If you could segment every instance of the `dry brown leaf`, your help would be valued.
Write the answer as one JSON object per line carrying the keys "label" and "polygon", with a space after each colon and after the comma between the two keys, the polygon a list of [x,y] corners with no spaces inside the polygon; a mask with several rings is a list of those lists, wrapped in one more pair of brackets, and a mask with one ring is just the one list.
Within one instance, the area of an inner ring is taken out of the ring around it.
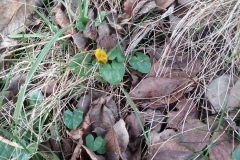
{"label": "dry brown leaf", "polygon": [[[225,106],[224,106],[228,101],[230,88],[233,87],[237,80],[237,78],[233,76],[225,74],[215,79],[208,85],[207,90],[206,96],[211,103],[214,107],[216,111],[218,111],[222,110]],[[231,109],[230,107],[229,109]]]}
{"label": "dry brown leaf", "polygon": [[156,98],[158,97],[170,95],[172,93],[180,86],[184,84],[187,80],[187,79],[180,78],[176,79],[164,78],[152,77],[148,77],[150,78],[143,79],[137,87],[136,87],[131,91],[130,96],[134,98]]}
{"label": "dry brown leaf", "polygon": [[[138,121],[134,113],[132,113],[126,117],[125,120],[126,123],[129,127],[129,133],[130,139],[135,139],[140,135],[142,134],[142,130]],[[141,120],[143,125],[145,124],[145,120],[141,115]]]}
{"label": "dry brown leaf", "polygon": [[167,127],[178,129],[179,129],[179,124],[188,118],[188,119],[191,118],[196,119],[197,117],[197,109],[193,103],[193,101],[188,99],[182,99],[176,106],[176,108],[180,111],[173,111],[169,113],[168,112],[167,118],[168,116],[167,124],[168,122]]}
{"label": "dry brown leaf", "polygon": [[7,89],[7,91],[11,91],[14,95],[17,95],[20,89],[20,88],[25,82],[27,75],[22,73],[18,73],[20,74],[15,75],[11,80],[9,85]]}
{"label": "dry brown leaf", "polygon": [[85,49],[83,48],[85,48],[87,43],[87,39],[84,37],[82,33],[78,32],[79,33],[76,33],[73,35],[72,36],[74,42],[77,46],[77,48],[81,51]]}
{"label": "dry brown leaf", "polygon": [[132,14],[133,10],[140,0],[128,0],[124,2],[124,12],[127,16],[127,18],[131,18],[132,16]]}
{"label": "dry brown leaf", "polygon": [[85,28],[83,32],[84,37],[89,38],[95,41],[97,40],[98,34],[96,27],[92,24],[95,24],[91,21],[89,22],[88,23]]}
{"label": "dry brown leaf", "polygon": [[158,145],[153,145],[151,148],[151,152],[149,154],[148,160],[187,160],[193,153],[193,152],[178,144],[177,142],[173,141],[169,141],[162,146],[162,147]]}
{"label": "dry brown leaf", "polygon": [[[55,13],[54,18],[57,24],[62,28],[66,27],[70,25],[70,22],[67,16],[62,10],[60,6],[58,8],[57,6],[54,10]],[[72,35],[77,33],[76,29],[71,27],[72,28],[68,28],[65,32],[65,34],[70,34]]]}
{"label": "dry brown leaf", "polygon": [[120,119],[117,123],[113,125],[113,128],[116,134],[116,136],[118,140],[119,145],[121,152],[124,152],[126,149],[129,142],[129,135],[126,128],[125,123],[123,120],[124,119]]}
{"label": "dry brown leaf", "polygon": [[226,133],[219,133],[217,137],[216,142],[214,142],[214,144],[210,151],[209,155],[211,160],[231,160],[231,157],[232,153],[234,150],[236,146],[236,145],[233,144],[233,139],[229,137]]}
{"label": "dry brown leaf", "polygon": [[168,8],[174,1],[175,0],[155,0],[155,2],[157,6],[160,10],[164,10]]}
{"label": "dry brown leaf", "polygon": [[94,101],[104,95],[106,93],[95,91],[88,91],[90,92],[86,94],[82,96],[81,96],[76,107],[80,109],[83,113],[87,113],[89,109],[89,107],[92,101]]}
{"label": "dry brown leaf", "polygon": [[200,151],[210,143],[210,133],[208,130],[208,129],[207,125],[203,124],[200,120],[196,119],[188,119],[190,120],[186,120],[182,126],[181,130],[178,131],[179,135],[177,137],[178,140],[177,141],[180,145],[185,146],[196,151]]}
{"label": "dry brown leaf", "polygon": [[33,11],[34,1],[32,0],[17,0],[11,1],[1,0],[0,3],[0,16],[1,14],[0,20],[1,24],[0,25],[0,30],[1,34],[5,35],[17,33],[18,33],[25,30],[24,25],[25,21],[27,18]]}
{"label": "dry brown leaf", "polygon": [[76,160],[80,158],[81,152],[81,148],[83,145],[83,140],[81,139],[80,138],[72,154],[71,159],[72,160]]}
{"label": "dry brown leaf", "polygon": [[89,112],[90,118],[92,125],[93,131],[96,127],[100,127],[106,130],[110,129],[113,125],[115,122],[115,117],[116,115],[115,110],[117,109],[111,109],[109,108],[105,105],[106,103],[107,98],[103,97],[100,98],[94,101],[91,105],[92,106],[90,111]]}
{"label": "dry brown leaf", "polygon": [[111,34],[113,35],[107,35],[102,39],[99,38],[98,42],[97,40],[98,46],[98,47],[103,49],[108,52],[109,50],[115,47],[118,43],[118,39],[116,34]]}
{"label": "dry brown leaf", "polygon": [[183,59],[177,60],[174,62],[170,61],[169,64],[163,66],[160,61],[159,61],[152,65],[152,66],[149,72],[146,77],[163,77],[168,78],[183,77],[187,78],[196,76],[197,73],[201,71],[202,66],[201,65],[201,60],[197,59],[191,60],[191,59],[189,60],[186,58]]}
{"label": "dry brown leaf", "polygon": [[[83,144],[82,147],[87,153],[91,159],[92,160],[105,160],[105,158],[103,156],[99,155],[97,155],[85,146]],[[81,157],[83,158],[79,158],[81,159],[85,159],[85,157]]]}
{"label": "dry brown leaf", "polygon": [[110,128],[104,138],[106,141],[107,152],[108,151],[109,151],[113,153],[116,153],[120,155],[121,154],[121,150],[119,145],[117,136],[113,128]]}
{"label": "dry brown leaf", "polygon": [[147,13],[156,7],[156,5],[155,1],[146,1],[142,7],[140,9],[137,14],[139,16],[140,16]]}
{"label": "dry brown leaf", "polygon": [[109,24],[115,29],[118,30],[118,31],[123,29],[124,28],[120,25],[119,24],[118,16],[117,11],[113,10],[109,11],[111,12],[108,12],[106,16]]}
{"label": "dry brown leaf", "polygon": [[228,100],[227,105],[229,108],[233,108],[240,107],[240,96],[239,98],[240,92],[240,79],[237,80],[237,81],[231,89],[230,91]]}
{"label": "dry brown leaf", "polygon": [[51,81],[42,88],[41,90],[43,93],[43,94],[48,96],[54,93],[55,93],[55,92],[57,88],[57,86],[56,81],[52,81],[54,80]]}

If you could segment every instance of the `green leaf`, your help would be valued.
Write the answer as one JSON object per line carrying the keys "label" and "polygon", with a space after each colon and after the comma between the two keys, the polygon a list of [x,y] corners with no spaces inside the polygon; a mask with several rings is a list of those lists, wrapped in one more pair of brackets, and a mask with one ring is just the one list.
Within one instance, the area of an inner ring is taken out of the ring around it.
{"label": "green leaf", "polygon": [[40,90],[36,90],[36,91],[31,92],[28,97],[29,97],[28,100],[30,104],[30,107],[36,107],[36,106],[41,104],[43,102],[44,98],[44,97],[41,91]]}
{"label": "green leaf", "polygon": [[86,138],[86,144],[89,149],[93,151],[96,151],[94,147],[94,139],[93,135],[89,134],[88,134]]}
{"label": "green leaf", "polygon": [[137,70],[142,73],[148,73],[150,71],[151,67],[151,62],[149,56],[146,55],[140,52],[136,52],[135,55],[137,56],[132,56],[129,61],[129,63],[133,69]]}
{"label": "green leaf", "polygon": [[102,23],[105,18],[107,13],[106,11],[101,11],[98,16],[95,20],[95,27],[99,26],[101,23],[101,21]]}
{"label": "green leaf", "polygon": [[125,73],[125,67],[123,63],[118,63],[117,61],[113,60],[111,65],[109,64],[100,65],[100,72],[105,80],[111,84],[115,85],[119,84],[123,77]]}
{"label": "green leaf", "polygon": [[240,145],[238,145],[238,147],[233,151],[232,156],[232,160],[239,160],[240,154]]}
{"label": "green leaf", "polygon": [[97,150],[97,153],[101,154],[105,154],[106,152],[106,148],[107,147],[103,146]]}
{"label": "green leaf", "polygon": [[81,16],[78,20],[78,26],[77,27],[79,31],[84,31],[86,26],[90,19],[86,17]]}
{"label": "green leaf", "polygon": [[125,57],[124,57],[122,49],[119,47],[114,47],[114,48],[110,50],[108,54],[109,54],[109,60],[115,60],[113,59],[117,58],[118,62],[124,62],[125,61]]}
{"label": "green leaf", "polygon": [[91,56],[84,52],[83,52],[81,53],[80,53],[74,56],[72,61],[69,64],[70,71],[71,70],[76,74],[82,76],[87,76],[91,74],[93,69],[93,66],[91,62],[92,60]]}
{"label": "green leaf", "polygon": [[81,122],[82,122],[83,118],[83,112],[81,110],[77,109],[73,112],[69,111],[71,110],[67,110],[64,112],[63,119],[64,123],[68,128],[72,130],[76,129]]}
{"label": "green leaf", "polygon": [[101,137],[99,136],[95,139],[94,144],[94,149],[97,150],[101,148],[104,142],[104,139]]}

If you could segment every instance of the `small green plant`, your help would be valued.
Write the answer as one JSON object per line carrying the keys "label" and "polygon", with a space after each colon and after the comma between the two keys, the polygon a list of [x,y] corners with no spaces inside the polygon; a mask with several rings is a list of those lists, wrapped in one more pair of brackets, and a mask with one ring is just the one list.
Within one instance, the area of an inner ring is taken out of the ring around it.
{"label": "small green plant", "polygon": [[[111,84],[116,85],[120,83],[125,73],[125,67],[124,63],[125,59],[122,49],[119,47],[115,47],[112,49],[107,53],[103,50],[99,48],[95,50],[95,55],[96,59],[97,60],[93,60],[91,56],[86,53],[82,53],[75,55],[72,61],[70,62],[69,67],[74,73],[79,75],[80,76],[89,76],[93,71],[93,67],[96,63],[96,61],[99,63],[99,68],[96,69],[96,73],[100,73],[101,76],[98,75],[94,77],[101,82],[107,81]],[[148,73],[151,67],[151,65],[150,58],[146,55],[140,52],[135,53],[136,56],[132,56],[129,63],[135,69],[143,73]]]}
{"label": "small green plant", "polygon": [[105,20],[107,13],[106,11],[101,11],[98,15],[96,19],[95,18],[95,23],[94,24],[96,28],[98,26]]}
{"label": "small green plant", "polygon": [[148,73],[150,71],[151,67],[151,62],[149,56],[146,55],[141,52],[137,52],[134,54],[135,55],[131,57],[129,61],[129,63],[133,69],[137,70],[142,73]]}
{"label": "small green plant", "polygon": [[86,144],[89,149],[93,151],[95,151],[100,154],[104,154],[106,151],[106,142],[103,138],[99,136],[94,139],[93,135],[92,134],[88,134],[86,138]]}
{"label": "small green plant", "polygon": [[232,156],[232,160],[239,160],[240,154],[240,145],[238,145],[238,147],[233,151]]}
{"label": "small green plant", "polygon": [[79,10],[79,14],[80,16],[77,22],[77,28],[79,31],[83,31],[85,28],[90,19],[87,17],[88,9],[88,0],[84,0],[83,5],[82,7],[82,3],[81,0],[78,0]]}
{"label": "small green plant", "polygon": [[73,130],[77,128],[82,121],[83,119],[83,112],[81,110],[77,109],[76,110],[72,112],[69,110],[67,110],[64,112],[63,119],[64,124],[70,129]]}
{"label": "small green plant", "polygon": [[30,106],[31,107],[35,108],[36,106],[41,104],[44,100],[44,97],[41,91],[40,90],[36,90],[36,91],[31,92],[28,97],[28,99]]}

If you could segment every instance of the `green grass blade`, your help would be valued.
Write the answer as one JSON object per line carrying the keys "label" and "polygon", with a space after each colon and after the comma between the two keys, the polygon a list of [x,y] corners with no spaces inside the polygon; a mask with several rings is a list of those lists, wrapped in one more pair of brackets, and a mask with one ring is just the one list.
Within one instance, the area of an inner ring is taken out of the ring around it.
{"label": "green grass blade", "polygon": [[139,112],[137,108],[136,107],[136,106],[132,100],[127,92],[121,87],[120,88],[122,92],[123,92],[126,97],[128,103],[129,103],[133,110],[136,116],[137,120],[140,125],[141,128],[143,132],[144,138],[145,136],[146,143],[148,146],[149,148],[150,144],[150,140],[144,129],[144,127],[140,118],[140,116],[138,112]]}
{"label": "green grass blade", "polygon": [[16,120],[19,118],[22,108],[24,100],[25,93],[27,88],[27,86],[29,83],[34,74],[42,60],[43,60],[45,56],[49,51],[54,43],[64,32],[67,28],[71,27],[71,24],[70,26],[60,29],[51,39],[48,44],[46,44],[40,53],[36,60],[33,64],[27,76],[25,84],[24,84],[20,90],[18,98],[14,112],[13,118]]}
{"label": "green grass blade", "polygon": [[11,34],[7,36],[10,38],[46,38],[46,36],[41,34]]}

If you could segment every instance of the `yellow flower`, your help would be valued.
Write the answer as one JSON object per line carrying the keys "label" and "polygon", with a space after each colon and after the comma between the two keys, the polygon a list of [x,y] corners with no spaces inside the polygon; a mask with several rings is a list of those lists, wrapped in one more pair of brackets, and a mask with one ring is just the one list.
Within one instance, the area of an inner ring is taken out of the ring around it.
{"label": "yellow flower", "polygon": [[106,64],[108,61],[108,57],[107,53],[103,50],[98,48],[98,49],[95,50],[95,56],[98,62],[102,64]]}

